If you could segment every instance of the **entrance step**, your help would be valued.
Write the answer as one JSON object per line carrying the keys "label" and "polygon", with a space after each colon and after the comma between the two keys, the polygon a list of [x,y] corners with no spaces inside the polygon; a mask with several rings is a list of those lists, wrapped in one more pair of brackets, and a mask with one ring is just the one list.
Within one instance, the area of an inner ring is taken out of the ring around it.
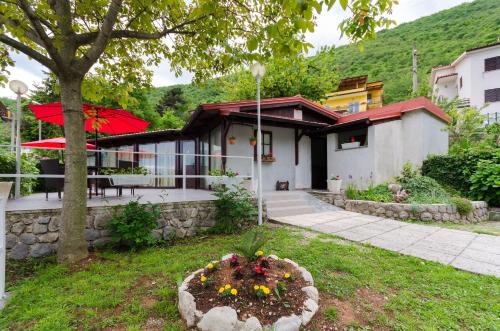
{"label": "entrance step", "polygon": [[339,210],[339,208],[324,202],[304,191],[277,191],[275,192],[265,192],[263,196],[266,204],[267,214],[268,218],[274,220],[277,218],[282,217],[317,213],[322,212]]}

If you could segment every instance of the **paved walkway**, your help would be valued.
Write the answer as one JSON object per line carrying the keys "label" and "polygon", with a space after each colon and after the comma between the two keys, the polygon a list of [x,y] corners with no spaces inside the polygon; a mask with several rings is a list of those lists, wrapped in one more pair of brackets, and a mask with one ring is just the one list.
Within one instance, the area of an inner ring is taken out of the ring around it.
{"label": "paved walkway", "polygon": [[480,274],[500,276],[500,236],[487,235],[426,225],[414,224],[373,216],[350,212],[342,210],[274,218],[278,222],[306,228],[325,233],[332,234],[357,242],[368,243],[374,246],[427,260],[439,262],[460,269]]}

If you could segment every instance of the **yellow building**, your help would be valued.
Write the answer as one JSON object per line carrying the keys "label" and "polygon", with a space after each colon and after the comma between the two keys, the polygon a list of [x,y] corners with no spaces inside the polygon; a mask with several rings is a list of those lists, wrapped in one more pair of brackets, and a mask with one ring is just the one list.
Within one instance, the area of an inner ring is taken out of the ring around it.
{"label": "yellow building", "polygon": [[383,82],[379,81],[373,82],[367,82],[367,75],[362,76],[352,77],[342,79],[337,90],[327,95],[327,97],[323,102],[323,106],[334,111],[343,113],[345,112],[352,113],[363,112],[367,110],[379,108],[383,106]]}

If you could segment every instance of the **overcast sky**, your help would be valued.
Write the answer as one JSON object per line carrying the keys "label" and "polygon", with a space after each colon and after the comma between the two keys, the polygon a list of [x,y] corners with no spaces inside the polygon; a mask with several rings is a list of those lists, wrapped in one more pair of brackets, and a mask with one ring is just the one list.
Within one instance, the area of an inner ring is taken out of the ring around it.
{"label": "overcast sky", "polygon": [[[470,2],[473,0],[399,0],[400,4],[395,7],[392,17],[399,24],[414,20],[420,17],[429,15],[465,2]],[[346,15],[337,5],[330,12],[326,12],[320,15],[315,32],[307,35],[307,40],[313,44],[317,50],[320,46],[327,45],[334,45],[338,46],[346,43],[348,41],[340,39],[340,33],[338,29],[338,24]],[[11,74],[9,79],[16,79],[24,81],[31,88],[35,83],[40,82],[43,76],[43,71],[47,70],[33,60],[29,60],[26,56],[14,53],[12,56],[15,62],[15,66],[9,69]],[[163,86],[181,83],[190,83],[191,76],[188,72],[177,78],[170,70],[169,63],[166,61],[154,70],[153,83],[154,86]],[[0,87],[0,96],[10,97],[14,97],[13,93],[6,87]]]}

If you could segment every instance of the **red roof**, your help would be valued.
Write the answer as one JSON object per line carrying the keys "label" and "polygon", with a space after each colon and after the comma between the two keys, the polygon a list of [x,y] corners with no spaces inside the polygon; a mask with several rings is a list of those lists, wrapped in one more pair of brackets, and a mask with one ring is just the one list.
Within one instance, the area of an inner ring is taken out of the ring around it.
{"label": "red roof", "polygon": [[341,117],[336,124],[342,124],[365,119],[372,121],[378,121],[382,120],[400,118],[404,113],[415,110],[425,110],[434,115],[445,122],[450,123],[450,117],[440,108],[434,104],[428,99],[425,97],[419,97],[417,98],[384,106],[380,108],[353,114]]}
{"label": "red roof", "polygon": [[[265,106],[285,104],[294,103],[300,103],[309,108],[315,111],[331,118],[337,119],[342,116],[334,112],[330,111],[315,103],[299,95],[297,96],[287,97],[273,98],[261,99],[261,106],[265,107]],[[205,104],[200,105],[203,110],[226,110],[230,112],[239,112],[241,107],[256,107],[257,103],[256,100],[242,100],[244,101],[229,102]]]}

